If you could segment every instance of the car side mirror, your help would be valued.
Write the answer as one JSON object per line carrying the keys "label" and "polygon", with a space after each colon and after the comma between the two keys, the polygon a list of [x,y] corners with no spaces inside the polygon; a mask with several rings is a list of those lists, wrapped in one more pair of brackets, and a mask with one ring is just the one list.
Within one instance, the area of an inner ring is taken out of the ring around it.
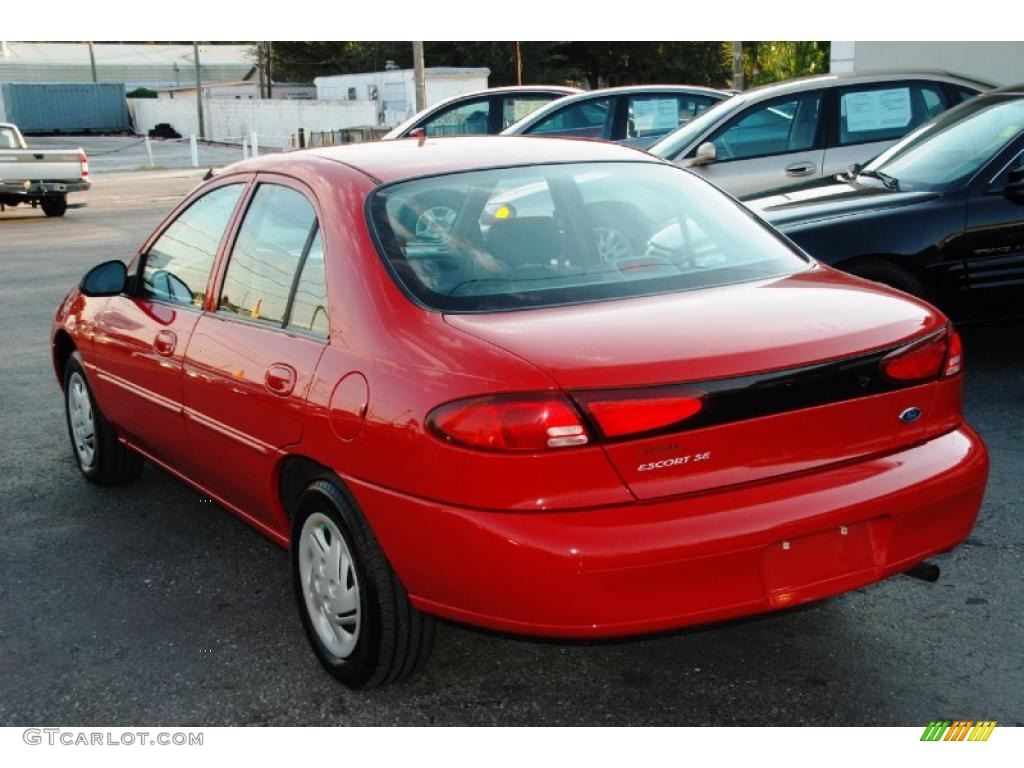
{"label": "car side mirror", "polygon": [[1007,182],[1002,191],[1004,196],[1014,201],[1020,202],[1024,201],[1024,165],[1009,171],[1007,178]]}
{"label": "car side mirror", "polygon": [[697,148],[695,155],[691,164],[693,166],[704,166],[715,162],[717,155],[716,146],[711,142],[703,142]]}
{"label": "car side mirror", "polygon": [[122,293],[125,289],[127,281],[127,272],[125,264],[119,260],[113,260],[99,264],[88,271],[80,281],[79,288],[84,295],[93,297],[112,296]]}

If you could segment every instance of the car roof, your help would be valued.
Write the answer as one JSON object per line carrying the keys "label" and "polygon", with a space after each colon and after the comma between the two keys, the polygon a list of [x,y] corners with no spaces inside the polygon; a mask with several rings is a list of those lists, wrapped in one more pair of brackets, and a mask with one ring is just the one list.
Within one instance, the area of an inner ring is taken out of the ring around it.
{"label": "car roof", "polygon": [[512,85],[508,86],[500,86],[467,93],[460,94],[443,101],[450,101],[458,98],[478,96],[497,95],[507,93],[524,92],[528,93],[533,92],[564,92],[567,94],[574,94],[582,91],[582,89],[573,86],[561,85]]}
{"label": "car roof", "polygon": [[382,142],[365,142],[267,155],[231,166],[231,172],[288,171],[288,165],[310,159],[335,162],[355,169],[377,181],[384,183],[422,176],[492,168],[551,163],[564,163],[623,161],[659,163],[664,162],[639,150],[607,142],[570,139],[506,136],[469,136],[424,139],[411,138]]}
{"label": "car roof", "polygon": [[742,92],[738,96],[743,100],[757,100],[837,84],[851,85],[896,80],[913,80],[918,79],[937,80],[989,90],[994,85],[976,79],[936,69],[917,69],[903,70],[881,69],[879,70],[865,70],[813,75],[755,87]]}
{"label": "car roof", "polygon": [[1024,95],[1024,83],[1019,84],[1003,86],[994,90],[988,93],[1001,94]]}
{"label": "car roof", "polygon": [[583,92],[580,88],[562,85],[528,85],[526,86],[503,86],[457,94],[443,99],[417,112],[392,128],[384,137],[388,140],[392,140],[410,129],[413,125],[440,110],[458,102],[510,94],[555,94],[554,100]]}
{"label": "car roof", "polygon": [[577,99],[606,95],[629,94],[654,92],[705,93],[711,95],[728,95],[729,91],[706,86],[677,84],[646,84],[644,85],[631,85],[602,88],[576,93],[566,99]]}

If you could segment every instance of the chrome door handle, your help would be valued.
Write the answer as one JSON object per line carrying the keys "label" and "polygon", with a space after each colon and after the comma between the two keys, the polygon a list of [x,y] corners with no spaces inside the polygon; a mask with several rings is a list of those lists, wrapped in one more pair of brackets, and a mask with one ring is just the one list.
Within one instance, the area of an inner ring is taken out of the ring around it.
{"label": "chrome door handle", "polygon": [[162,330],[157,335],[154,341],[154,348],[156,352],[162,356],[172,356],[176,347],[177,337],[172,331]]}
{"label": "chrome door handle", "polygon": [[265,376],[265,384],[268,390],[277,395],[285,397],[290,395],[294,389],[297,373],[291,366],[284,364],[274,364],[269,367]]}
{"label": "chrome door handle", "polygon": [[814,163],[806,161],[792,163],[786,167],[785,170],[786,175],[797,177],[810,175],[815,172],[816,168]]}

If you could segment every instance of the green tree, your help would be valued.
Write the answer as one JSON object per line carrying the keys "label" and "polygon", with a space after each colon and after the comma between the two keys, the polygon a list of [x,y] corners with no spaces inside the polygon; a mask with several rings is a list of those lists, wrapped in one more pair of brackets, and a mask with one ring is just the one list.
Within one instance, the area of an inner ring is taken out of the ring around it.
{"label": "green tree", "polygon": [[744,67],[745,82],[748,87],[804,76],[827,73],[830,68],[830,41],[755,41],[743,43]]}
{"label": "green tree", "polygon": [[[521,44],[524,84],[579,84],[593,87],[642,83],[682,83],[720,85],[726,82],[729,72],[727,53],[720,42],[555,42],[525,41]],[[308,81],[320,75],[374,71],[382,69],[389,59],[404,69],[412,66],[411,42],[274,42],[273,49],[275,78],[281,80]],[[454,42],[436,41],[424,43],[426,66],[488,67],[491,71],[489,82],[492,87],[516,83],[514,42],[482,41]]]}
{"label": "green tree", "polygon": [[721,85],[726,82],[729,71],[726,51],[721,42],[587,42],[565,42],[564,47],[567,63],[579,78],[592,88],[604,86],[656,83],[671,83],[705,85]]}

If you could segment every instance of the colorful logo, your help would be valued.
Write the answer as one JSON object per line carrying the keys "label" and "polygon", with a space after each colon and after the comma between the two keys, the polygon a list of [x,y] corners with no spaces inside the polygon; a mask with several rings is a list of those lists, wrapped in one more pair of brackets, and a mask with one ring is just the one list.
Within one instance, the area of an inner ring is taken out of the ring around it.
{"label": "colorful logo", "polygon": [[931,721],[925,729],[920,741],[987,741],[997,724],[997,721]]}

